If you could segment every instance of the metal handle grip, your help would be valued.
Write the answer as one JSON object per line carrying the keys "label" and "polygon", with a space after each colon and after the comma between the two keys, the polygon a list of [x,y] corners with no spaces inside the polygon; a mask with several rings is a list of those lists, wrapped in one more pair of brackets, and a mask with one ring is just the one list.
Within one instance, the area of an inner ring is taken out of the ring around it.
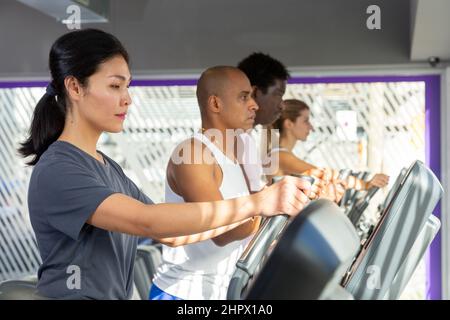
{"label": "metal handle grip", "polygon": [[[242,291],[253,276],[267,251],[282,231],[287,225],[289,221],[289,215],[278,215],[265,220],[255,235],[251,240],[236,264],[236,269],[233,275],[228,288],[227,297],[229,299],[239,299]],[[313,184],[315,179],[313,177],[302,175],[295,175],[300,178],[304,179]],[[283,176],[277,176],[272,179],[273,184],[283,179]]]}

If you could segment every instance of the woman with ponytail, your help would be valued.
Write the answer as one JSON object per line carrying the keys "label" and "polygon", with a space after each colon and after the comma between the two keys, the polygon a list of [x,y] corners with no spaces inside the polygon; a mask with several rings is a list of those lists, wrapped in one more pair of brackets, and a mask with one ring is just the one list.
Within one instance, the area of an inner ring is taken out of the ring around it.
{"label": "woman with ponytail", "polygon": [[[284,107],[279,118],[272,124],[273,128],[279,130],[280,136],[278,147],[272,147],[270,154],[272,159],[278,159],[278,171],[274,175],[299,174],[306,174],[319,175],[326,185],[323,189],[324,193],[323,196],[338,202],[341,198],[346,188],[363,189],[369,190],[372,187],[383,187],[387,185],[389,181],[389,177],[383,174],[375,174],[373,178],[368,182],[349,176],[344,182],[338,179],[339,173],[337,170],[326,168],[319,168],[297,157],[292,151],[298,141],[305,141],[314,127],[310,124],[310,108],[305,102],[295,99],[283,100]],[[277,152],[278,157],[274,156]]]}
{"label": "woman with ponytail", "polygon": [[[116,133],[121,132],[131,100],[128,90],[131,79],[128,54],[120,42],[112,35],[99,30],[88,29],[68,33],[57,39],[50,50],[49,61],[51,81],[35,109],[28,138],[18,151],[25,157],[29,157],[28,164],[34,166],[29,185],[28,203],[31,222],[35,232],[42,263],[38,271],[38,291],[41,295],[52,298],[79,299],[128,299],[132,296],[134,260],[139,236],[152,238],[169,245],[204,240],[228,231],[230,224],[240,223],[256,215],[270,216],[283,213],[295,216],[308,200],[302,190],[309,193],[309,185],[298,179],[287,179],[258,193],[249,196],[222,201],[172,204],[154,204],[124,173],[119,165],[95,147],[102,132]],[[182,237],[183,241],[173,241]]]}

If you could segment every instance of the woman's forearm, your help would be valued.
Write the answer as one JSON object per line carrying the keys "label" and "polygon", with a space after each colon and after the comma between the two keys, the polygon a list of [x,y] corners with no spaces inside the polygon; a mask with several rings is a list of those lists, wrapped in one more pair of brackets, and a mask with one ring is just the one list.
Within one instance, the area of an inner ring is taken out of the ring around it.
{"label": "woman's forearm", "polygon": [[217,228],[203,232],[184,236],[174,237],[168,237],[160,239],[154,239],[161,243],[169,246],[174,247],[193,243],[210,239],[217,237],[234,229],[243,225],[245,225],[253,219],[249,218],[229,225]]}
{"label": "woman's forearm", "polygon": [[171,237],[176,237],[190,235],[225,226],[250,218],[261,213],[257,199],[257,194],[233,199],[211,202],[183,203],[168,203],[153,205],[145,205],[143,209],[144,213],[141,217],[147,218],[145,223],[150,237],[159,239]]}
{"label": "woman's forearm", "polygon": [[225,226],[259,215],[268,216],[279,214],[297,215],[309,200],[304,192],[310,194],[311,186],[303,180],[291,177],[287,177],[281,181],[255,194],[232,199],[212,202],[145,204],[124,194],[116,193],[109,196],[100,204],[92,215],[87,219],[86,223],[105,230],[158,239],[183,236],[199,233]]}

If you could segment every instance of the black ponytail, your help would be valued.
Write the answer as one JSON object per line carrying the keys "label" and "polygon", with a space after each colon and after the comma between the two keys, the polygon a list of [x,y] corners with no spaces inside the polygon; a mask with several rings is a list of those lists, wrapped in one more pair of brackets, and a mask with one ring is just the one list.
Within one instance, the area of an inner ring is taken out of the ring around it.
{"label": "black ponytail", "polygon": [[49,66],[52,79],[45,93],[36,105],[33,116],[28,138],[23,142],[18,150],[23,157],[34,156],[27,164],[34,165],[38,162],[41,156],[53,142],[57,140],[64,128],[66,117],[70,104],[67,98],[64,80],[70,76],[76,78],[81,85],[86,86],[88,82],[88,78],[96,72],[100,64],[116,56],[122,56],[128,64],[129,60],[128,53],[117,38],[110,34],[96,29],[87,29],[70,32],[57,39],[50,50],[49,59]]}
{"label": "black ponytail", "polygon": [[21,143],[21,147],[19,149],[20,154],[24,156],[35,155],[35,157],[26,164],[35,165],[43,153],[48,147],[52,143],[60,136],[63,130],[65,122],[65,112],[64,108],[60,107],[55,96],[52,96],[46,93],[42,97],[37,104],[34,111],[30,129],[29,136],[25,142]]}

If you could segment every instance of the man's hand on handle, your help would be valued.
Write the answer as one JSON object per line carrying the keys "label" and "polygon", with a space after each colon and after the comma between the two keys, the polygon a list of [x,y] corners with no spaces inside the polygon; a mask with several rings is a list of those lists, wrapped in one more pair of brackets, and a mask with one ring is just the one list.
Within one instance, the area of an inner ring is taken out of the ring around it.
{"label": "man's hand on handle", "polygon": [[255,194],[257,203],[262,215],[266,217],[269,217],[280,214],[286,214],[290,216],[295,216],[308,204],[310,200],[308,197],[310,195],[313,188],[309,182],[300,178],[289,176],[285,176],[281,181],[277,182]]}

